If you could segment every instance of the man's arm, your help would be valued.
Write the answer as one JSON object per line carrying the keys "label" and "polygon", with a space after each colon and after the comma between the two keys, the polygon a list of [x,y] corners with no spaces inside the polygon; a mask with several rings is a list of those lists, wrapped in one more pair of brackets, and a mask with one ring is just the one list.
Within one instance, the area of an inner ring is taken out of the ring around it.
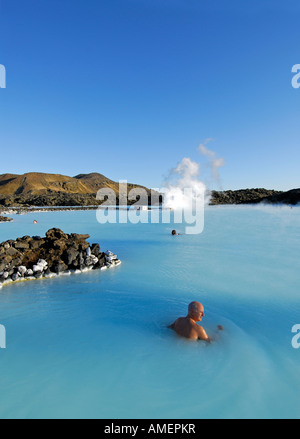
{"label": "man's arm", "polygon": [[[201,340],[206,341],[210,343],[214,341],[215,341],[216,337],[208,337],[208,336],[205,330],[200,326],[198,326],[199,330],[198,332],[200,341]],[[219,330],[217,331],[223,331],[224,329],[222,325],[218,325],[217,329]]]}
{"label": "man's arm", "polygon": [[197,330],[199,339],[210,343],[211,341],[210,337],[207,334],[203,327],[200,326],[199,325]]}

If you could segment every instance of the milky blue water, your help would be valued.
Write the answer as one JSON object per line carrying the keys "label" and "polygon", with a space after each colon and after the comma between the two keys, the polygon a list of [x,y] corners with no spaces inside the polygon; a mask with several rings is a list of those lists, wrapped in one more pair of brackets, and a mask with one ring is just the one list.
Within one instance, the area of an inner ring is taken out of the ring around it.
{"label": "milky blue water", "polygon": [[[7,349],[0,349],[0,418],[284,418],[300,418],[300,351],[291,348],[292,326],[300,322],[299,248],[300,244],[300,208],[274,207],[211,207],[205,212],[205,228],[202,234],[171,237],[172,224],[97,224],[95,212],[58,212],[14,216],[14,223],[0,225],[0,241],[26,235],[44,235],[49,228],[59,227],[66,232],[90,233],[90,242],[99,242],[103,251],[109,249],[117,253],[124,263],[115,269],[6,286],[0,292],[0,324],[5,325],[7,333]],[[214,335],[218,324],[223,324],[225,329],[211,346],[201,342],[190,342],[178,337],[165,326],[186,313],[187,303],[199,299],[205,306],[206,316],[202,324],[210,335]],[[178,231],[184,231],[184,226],[176,226]],[[38,219],[38,224],[33,226],[33,219]]]}

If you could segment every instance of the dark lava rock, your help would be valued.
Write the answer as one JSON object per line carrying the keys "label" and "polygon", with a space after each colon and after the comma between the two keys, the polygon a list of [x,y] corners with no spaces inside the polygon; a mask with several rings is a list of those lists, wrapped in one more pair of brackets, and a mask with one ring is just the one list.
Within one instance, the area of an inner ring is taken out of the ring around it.
{"label": "dark lava rock", "polygon": [[28,249],[29,247],[29,243],[20,241],[18,243],[17,241],[14,245],[15,249]]}
{"label": "dark lava rock", "polygon": [[94,256],[98,257],[101,253],[100,251],[100,247],[98,243],[93,243],[95,244],[92,244],[91,248],[91,252]]}
{"label": "dark lava rock", "polygon": [[96,243],[91,246],[86,240],[90,236],[87,234],[72,234],[68,235],[59,229],[53,228],[47,232],[45,237],[31,237],[27,236],[13,240],[9,240],[0,244],[0,284],[10,279],[14,281],[28,277],[40,278],[46,275],[50,276],[52,273],[59,274],[70,270],[90,268],[94,269],[103,267],[106,263],[105,254],[100,252],[100,246]]}
{"label": "dark lava rock", "polygon": [[30,248],[34,250],[38,249],[41,246],[45,243],[45,241],[40,239],[33,239],[30,243]]}
{"label": "dark lava rock", "polygon": [[68,266],[62,261],[57,262],[54,266],[54,270],[56,274],[59,274],[64,272],[68,270]]}
{"label": "dark lava rock", "polygon": [[13,221],[13,219],[8,217],[2,216],[0,216],[0,223],[3,222],[9,222]]}
{"label": "dark lava rock", "polygon": [[266,201],[273,204],[276,203],[280,203],[292,205],[297,205],[300,201],[300,189],[295,189],[287,192],[276,194],[271,195]]}
{"label": "dark lava rock", "polygon": [[54,228],[50,230],[46,233],[46,238],[49,240],[54,240],[52,241],[61,240],[67,240],[69,239],[69,235],[65,234],[64,232],[57,228]]}
{"label": "dark lava rock", "polygon": [[6,253],[5,251],[6,255],[14,257],[15,256],[20,254],[20,252],[18,251],[19,250],[13,247],[9,247],[6,251]]}
{"label": "dark lava rock", "polygon": [[68,266],[72,265],[79,255],[79,253],[75,246],[74,248],[73,246],[64,251],[63,258],[63,259],[66,263]]}
{"label": "dark lava rock", "polygon": [[276,204],[280,203],[284,204],[295,205],[300,202],[300,189],[296,189],[286,192],[262,189],[247,189],[243,190],[231,191],[231,190],[220,192],[216,191],[212,191],[210,205],[229,204],[257,204],[262,202],[272,204]]}
{"label": "dark lava rock", "polygon": [[19,273],[14,273],[12,276],[12,280],[14,281],[18,280],[21,276],[20,277]]}

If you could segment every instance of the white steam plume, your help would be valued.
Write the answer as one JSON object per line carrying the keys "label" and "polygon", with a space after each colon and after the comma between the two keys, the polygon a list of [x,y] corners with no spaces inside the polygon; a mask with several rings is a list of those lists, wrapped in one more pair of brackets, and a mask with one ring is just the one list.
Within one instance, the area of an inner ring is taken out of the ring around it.
{"label": "white steam plume", "polygon": [[[192,208],[197,197],[203,197],[203,198],[207,204],[210,198],[210,193],[205,184],[200,177],[200,163],[195,162],[191,158],[185,157],[177,166],[171,170],[164,183],[164,207],[175,209],[173,210],[179,209]],[[204,143],[200,144],[197,150],[208,159],[208,166],[211,170],[212,180],[213,180],[220,184],[219,168],[225,166],[225,160],[222,158],[218,158],[216,153],[208,149],[206,145],[214,139],[209,138],[204,141]]]}
{"label": "white steam plume", "polygon": [[218,158],[215,152],[208,149],[206,145],[210,142],[214,140],[210,138],[204,141],[204,143],[199,145],[198,149],[201,154],[206,157],[207,157],[209,163],[208,164],[211,170],[211,173],[214,180],[220,185],[220,181],[219,168],[226,166],[225,165],[225,160],[222,158]]}
{"label": "white steam plume", "polygon": [[196,197],[205,195],[206,187],[204,183],[200,179],[200,164],[193,161],[185,156],[176,168],[172,169],[165,183],[165,188],[164,207],[173,209],[186,208],[192,208],[195,201]]}

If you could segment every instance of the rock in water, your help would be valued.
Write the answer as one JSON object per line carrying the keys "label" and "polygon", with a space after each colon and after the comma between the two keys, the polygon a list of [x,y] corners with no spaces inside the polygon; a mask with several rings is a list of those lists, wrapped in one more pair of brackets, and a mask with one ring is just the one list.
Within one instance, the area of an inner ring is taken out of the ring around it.
{"label": "rock in water", "polygon": [[13,221],[13,219],[8,217],[2,216],[0,216],[0,223],[5,222],[9,222]]}
{"label": "rock in water", "polygon": [[34,236],[34,237],[25,236],[16,240],[10,240],[0,244],[0,288],[4,284],[15,281],[30,279],[38,279],[43,277],[50,278],[60,274],[66,274],[84,272],[93,269],[100,269],[109,266],[114,266],[118,264],[108,260],[107,256],[103,253],[101,253],[99,244],[95,243],[91,245],[87,241],[89,234],[67,234],[57,228],[53,228],[47,232],[45,237]]}

